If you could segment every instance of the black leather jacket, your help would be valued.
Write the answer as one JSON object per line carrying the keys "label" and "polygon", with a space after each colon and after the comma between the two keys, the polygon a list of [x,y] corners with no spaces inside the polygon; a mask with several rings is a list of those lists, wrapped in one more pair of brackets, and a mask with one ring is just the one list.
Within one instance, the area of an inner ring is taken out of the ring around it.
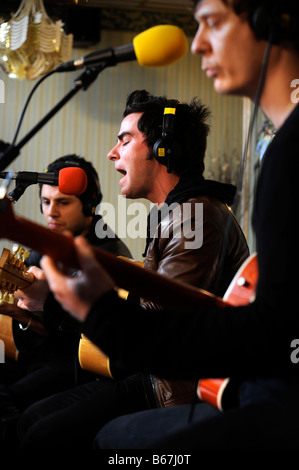
{"label": "black leather jacket", "polygon": [[[184,282],[205,290],[222,297],[237,271],[249,254],[247,243],[238,223],[227,204],[231,203],[234,187],[201,178],[196,183],[190,184],[190,179],[183,179],[169,195],[166,201],[160,222],[153,228],[148,228],[148,232],[151,236],[148,244],[144,267],[170,278]],[[191,402],[196,384],[194,381],[168,380],[151,376],[151,384],[153,388],[157,406],[166,406]],[[153,302],[144,301],[143,306],[148,309],[164,309]],[[226,231],[229,222],[231,224],[227,239]],[[157,219],[156,213],[152,220]],[[224,244],[226,244],[222,255]]]}

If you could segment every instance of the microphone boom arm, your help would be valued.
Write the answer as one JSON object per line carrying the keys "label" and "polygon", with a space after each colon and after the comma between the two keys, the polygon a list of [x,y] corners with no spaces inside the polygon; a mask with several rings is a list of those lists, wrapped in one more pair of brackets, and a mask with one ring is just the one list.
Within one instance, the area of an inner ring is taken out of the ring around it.
{"label": "microphone boom arm", "polygon": [[18,145],[10,145],[4,152],[0,153],[0,171],[3,171],[6,167],[12,163],[19,154],[21,149],[43,126],[66,104],[76,93],[82,89],[83,89],[85,92],[97,77],[100,72],[105,69],[107,65],[105,62],[95,67],[86,68],[82,74],[75,80],[73,88],[39,121],[21,140]]}

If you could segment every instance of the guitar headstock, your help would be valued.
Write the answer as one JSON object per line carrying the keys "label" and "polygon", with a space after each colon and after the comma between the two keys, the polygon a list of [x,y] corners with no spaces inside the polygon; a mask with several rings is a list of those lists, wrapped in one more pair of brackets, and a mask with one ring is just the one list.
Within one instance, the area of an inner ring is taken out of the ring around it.
{"label": "guitar headstock", "polygon": [[34,278],[32,274],[27,272],[27,268],[25,262],[30,253],[24,248],[18,245],[14,245],[11,253],[7,248],[4,248],[0,260],[0,305],[4,302],[14,303],[14,292],[19,289],[23,289],[29,286],[33,282]]}

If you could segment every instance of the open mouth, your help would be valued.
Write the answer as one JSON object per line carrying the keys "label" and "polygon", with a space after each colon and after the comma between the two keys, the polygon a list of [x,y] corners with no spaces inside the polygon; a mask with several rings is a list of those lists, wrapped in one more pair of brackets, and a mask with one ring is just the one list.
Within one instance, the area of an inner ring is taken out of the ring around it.
{"label": "open mouth", "polygon": [[123,183],[127,174],[127,171],[124,170],[120,168],[116,168],[117,171],[123,175],[123,177],[119,180],[119,184],[122,186]]}

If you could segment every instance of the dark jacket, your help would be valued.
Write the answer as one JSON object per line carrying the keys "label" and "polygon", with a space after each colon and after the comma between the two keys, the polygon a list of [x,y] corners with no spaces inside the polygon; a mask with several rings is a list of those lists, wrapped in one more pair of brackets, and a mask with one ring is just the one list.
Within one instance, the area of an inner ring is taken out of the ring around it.
{"label": "dark jacket", "polygon": [[298,352],[293,344],[294,339],[298,338],[299,324],[297,293],[297,277],[290,274],[298,263],[298,236],[295,224],[297,209],[297,191],[299,143],[298,137],[299,115],[298,104],[274,137],[264,156],[258,183],[253,217],[257,243],[258,267],[258,279],[255,300],[247,305],[222,308],[214,307],[191,308],[187,311],[171,309],[164,311],[162,316],[152,311],[143,312],[140,307],[126,304],[112,292],[98,300],[91,310],[84,325],[84,330],[103,351],[122,367],[130,367],[131,372],[140,370],[178,378],[235,377],[242,382],[239,391],[240,406],[259,405],[272,404],[279,416],[288,413],[298,417]]}
{"label": "dark jacket", "polygon": [[[176,187],[169,194],[163,207],[158,211],[155,206],[148,218],[148,237],[145,267],[169,278],[184,282],[208,291],[222,297],[237,271],[249,254],[247,244],[243,233],[228,206],[232,203],[235,192],[234,186],[205,179],[201,176],[197,177],[193,176],[182,177]],[[153,386],[158,406],[165,406],[182,403],[191,402],[196,383],[192,381],[171,381],[151,376],[151,382]],[[158,305],[148,301],[142,302],[144,307],[151,309],[163,309]],[[226,230],[231,223],[227,241]],[[219,280],[217,275],[221,269]]]}

